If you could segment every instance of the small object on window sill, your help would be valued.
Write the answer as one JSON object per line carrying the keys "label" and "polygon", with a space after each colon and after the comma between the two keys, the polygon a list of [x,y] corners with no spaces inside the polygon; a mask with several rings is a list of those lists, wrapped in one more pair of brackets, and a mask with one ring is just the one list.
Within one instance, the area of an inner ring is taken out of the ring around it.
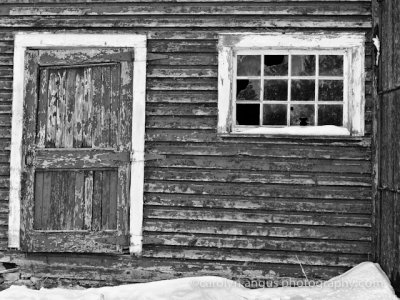
{"label": "small object on window sill", "polygon": [[301,117],[299,118],[300,120],[300,124],[298,125],[302,126],[306,126],[309,125],[308,120],[308,118],[306,117]]}

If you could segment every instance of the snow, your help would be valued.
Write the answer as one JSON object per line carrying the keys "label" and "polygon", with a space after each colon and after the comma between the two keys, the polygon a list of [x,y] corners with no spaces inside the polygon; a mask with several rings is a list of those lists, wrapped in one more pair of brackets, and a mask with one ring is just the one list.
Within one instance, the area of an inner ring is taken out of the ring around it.
{"label": "snow", "polygon": [[252,134],[265,134],[270,135],[268,134],[279,135],[294,135],[317,136],[349,136],[350,134],[347,128],[330,125],[326,125],[322,126],[301,126],[279,127],[274,128],[270,127],[244,128],[236,128],[235,133]]}
{"label": "snow", "polygon": [[340,276],[334,278],[318,286],[310,287],[290,287],[255,289],[248,289],[236,282],[215,276],[193,277],[146,283],[124,285],[112,287],[94,288],[82,290],[75,290],[58,288],[52,289],[31,290],[23,286],[12,286],[8,289],[0,292],[0,300],[65,300],[69,299],[84,300],[126,300],[130,299],[139,300],[346,300],[398,300],[387,277],[378,265],[370,262],[364,262]]}

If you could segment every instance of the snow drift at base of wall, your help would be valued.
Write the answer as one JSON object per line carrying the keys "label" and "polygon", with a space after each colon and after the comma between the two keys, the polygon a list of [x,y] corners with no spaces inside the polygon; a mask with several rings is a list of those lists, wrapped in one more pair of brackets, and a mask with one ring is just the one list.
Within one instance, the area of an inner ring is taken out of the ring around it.
{"label": "snow drift at base of wall", "polygon": [[378,264],[370,262],[364,262],[345,273],[321,284],[313,287],[290,287],[255,289],[248,289],[234,281],[212,276],[198,277],[193,277],[145,283],[124,285],[112,287],[94,288],[82,290],[75,290],[58,288],[52,289],[31,290],[23,286],[12,286],[8,289],[0,292],[0,299],[5,300],[65,300],[69,299],[82,300],[126,300],[130,299],[139,300],[346,300],[398,300],[388,279]]}

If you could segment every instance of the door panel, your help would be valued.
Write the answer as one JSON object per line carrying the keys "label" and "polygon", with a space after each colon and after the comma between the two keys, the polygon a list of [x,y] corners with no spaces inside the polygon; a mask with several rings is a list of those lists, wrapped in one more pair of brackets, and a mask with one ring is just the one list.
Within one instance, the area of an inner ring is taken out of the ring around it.
{"label": "door panel", "polygon": [[39,99],[39,109],[38,118],[39,124],[43,124],[37,132],[37,138],[38,146],[42,146],[41,142],[42,136],[46,137],[44,148],[101,148],[116,147],[118,134],[117,129],[119,112],[120,68],[119,64],[96,65],[83,67],[59,68],[52,67],[40,68],[41,92]]}
{"label": "door panel", "polygon": [[34,230],[89,230],[93,231],[106,230],[117,230],[117,195],[118,173],[116,169],[90,171],[74,170],[50,171],[36,170],[35,175],[34,224]]}

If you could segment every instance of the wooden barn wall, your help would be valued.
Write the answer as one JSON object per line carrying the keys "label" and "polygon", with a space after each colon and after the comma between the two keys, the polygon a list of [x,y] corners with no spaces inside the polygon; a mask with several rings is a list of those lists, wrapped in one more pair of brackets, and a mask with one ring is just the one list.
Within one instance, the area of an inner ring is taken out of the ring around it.
{"label": "wooden barn wall", "polygon": [[[82,285],[111,284],[155,280],[182,276],[217,275],[229,278],[271,278],[280,277],[305,278],[300,263],[308,277],[326,279],[341,273],[360,262],[371,259],[371,218],[372,214],[371,179],[371,45],[371,2],[363,0],[275,1],[270,0],[248,1],[129,1],[93,1],[5,0],[0,6],[0,212],[0,250],[7,251],[7,225],[9,181],[9,155],[12,88],[13,34],[18,31],[147,33],[148,37],[148,53],[168,55],[162,59],[149,61],[147,72],[146,152],[162,156],[157,160],[147,160],[145,167],[144,249],[143,257],[64,254],[27,254],[7,252],[23,271],[22,278],[46,278],[46,284],[77,282]],[[366,136],[362,138],[282,138],[248,137],[222,138],[217,136],[217,40],[219,32],[262,32],[275,30],[282,31],[294,30],[355,31],[367,34],[366,55]]]}
{"label": "wooden barn wall", "polygon": [[376,70],[377,80],[377,89],[373,89],[377,105],[375,116],[376,120],[374,128],[374,142],[376,150],[374,156],[374,184],[376,204],[376,230],[377,260],[391,280],[396,292],[400,295],[400,154],[399,150],[400,142],[399,132],[400,128],[400,27],[400,3],[393,1],[374,1],[374,25],[381,42],[381,54],[379,66]]}

